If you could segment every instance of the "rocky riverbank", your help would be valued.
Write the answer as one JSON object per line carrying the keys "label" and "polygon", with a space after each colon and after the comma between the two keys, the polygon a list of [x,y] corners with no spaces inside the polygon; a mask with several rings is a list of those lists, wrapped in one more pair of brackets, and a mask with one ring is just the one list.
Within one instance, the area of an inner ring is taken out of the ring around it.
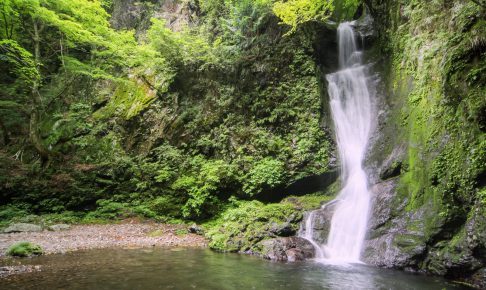
{"label": "rocky riverbank", "polygon": [[141,247],[163,246],[184,247],[205,247],[207,243],[206,239],[202,236],[196,234],[190,233],[186,225],[172,225],[153,223],[123,223],[121,224],[93,225],[74,225],[65,230],[53,231],[46,230],[35,232],[24,232],[4,233],[0,234],[0,258],[5,257],[5,253],[8,247],[20,241],[27,241],[41,246],[45,254],[63,253],[73,251],[90,249],[120,247],[124,248]]}

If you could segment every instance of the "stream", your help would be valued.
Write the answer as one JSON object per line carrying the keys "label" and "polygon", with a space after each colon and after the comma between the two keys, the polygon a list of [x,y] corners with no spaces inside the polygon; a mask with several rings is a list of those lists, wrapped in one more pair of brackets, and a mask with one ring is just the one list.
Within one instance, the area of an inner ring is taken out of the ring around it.
{"label": "stream", "polygon": [[[273,262],[246,255],[216,253],[206,249],[172,248],[146,248],[144,249],[110,249],[81,251],[64,254],[41,256],[28,259],[7,260],[7,264],[40,265],[40,271],[9,276],[0,280],[0,289],[113,289],[284,289],[438,289],[466,289],[461,286],[453,284],[440,278],[411,274],[399,271],[380,269],[363,265],[344,266],[323,264],[312,261],[289,263]],[[5,261],[0,262],[5,265]]]}

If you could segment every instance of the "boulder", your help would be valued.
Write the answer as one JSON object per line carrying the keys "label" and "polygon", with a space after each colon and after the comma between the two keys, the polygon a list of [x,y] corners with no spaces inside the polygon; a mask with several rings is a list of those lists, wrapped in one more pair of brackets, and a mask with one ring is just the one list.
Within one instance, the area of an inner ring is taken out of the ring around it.
{"label": "boulder", "polygon": [[26,223],[15,223],[13,224],[12,224],[4,230],[4,233],[25,232],[38,232],[42,231],[42,227],[38,225]]}
{"label": "boulder", "polygon": [[291,236],[295,234],[295,230],[289,222],[284,222],[286,223],[271,223],[268,231],[273,234],[277,236],[286,237]]}
{"label": "boulder", "polygon": [[290,262],[301,261],[305,260],[305,253],[300,249],[294,248],[288,249],[290,250],[285,251],[285,253],[287,257],[287,261]]}
{"label": "boulder", "polygon": [[277,238],[261,241],[258,246],[261,249],[260,254],[263,258],[276,261],[299,261],[310,258],[314,257],[315,253],[315,250],[312,244],[307,240],[303,238],[297,237],[284,237],[280,238]]}
{"label": "boulder", "polygon": [[67,224],[54,224],[56,225],[52,225],[48,227],[48,230],[51,231],[60,231],[67,230],[71,228],[71,226]]}
{"label": "boulder", "polygon": [[188,232],[191,233],[199,235],[204,235],[204,231],[202,227],[201,227],[196,224],[192,224],[188,229]]}
{"label": "boulder", "polygon": [[313,220],[311,224],[313,230],[313,234],[312,239],[320,244],[326,244],[330,229],[332,217],[335,209],[336,203],[330,203],[323,208],[309,212],[305,213],[303,221],[304,224],[311,213],[313,216]]}

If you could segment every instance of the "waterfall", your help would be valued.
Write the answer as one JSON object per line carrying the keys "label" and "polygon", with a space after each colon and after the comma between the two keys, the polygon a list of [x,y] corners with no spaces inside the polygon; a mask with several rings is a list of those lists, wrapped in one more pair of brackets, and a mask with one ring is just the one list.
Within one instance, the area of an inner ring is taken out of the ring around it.
{"label": "waterfall", "polygon": [[[317,252],[324,252],[325,262],[336,263],[359,262],[367,227],[371,196],[368,187],[367,176],[362,166],[371,129],[372,120],[371,109],[371,97],[367,82],[367,76],[366,67],[362,64],[361,53],[357,48],[355,35],[351,23],[346,22],[338,26],[339,60],[340,70],[327,76],[331,112],[335,127],[336,140],[341,164],[341,178],[343,187],[334,201],[334,212],[332,217],[330,230],[326,245],[317,245]],[[309,240],[315,245],[317,244],[312,237],[312,225],[313,213],[307,217],[301,236]]]}

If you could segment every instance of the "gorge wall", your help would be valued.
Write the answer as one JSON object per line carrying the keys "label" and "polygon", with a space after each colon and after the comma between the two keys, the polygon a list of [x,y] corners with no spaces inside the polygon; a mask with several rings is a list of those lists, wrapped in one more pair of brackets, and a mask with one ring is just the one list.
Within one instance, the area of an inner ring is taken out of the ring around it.
{"label": "gorge wall", "polygon": [[427,272],[454,278],[465,277],[484,288],[486,279],[486,214],[485,210],[486,160],[485,118],[486,114],[486,9],[470,1],[370,1],[367,4],[374,18],[377,37],[375,45],[368,54],[380,79],[378,113],[379,123],[366,161],[375,199],[364,261],[380,266]]}

